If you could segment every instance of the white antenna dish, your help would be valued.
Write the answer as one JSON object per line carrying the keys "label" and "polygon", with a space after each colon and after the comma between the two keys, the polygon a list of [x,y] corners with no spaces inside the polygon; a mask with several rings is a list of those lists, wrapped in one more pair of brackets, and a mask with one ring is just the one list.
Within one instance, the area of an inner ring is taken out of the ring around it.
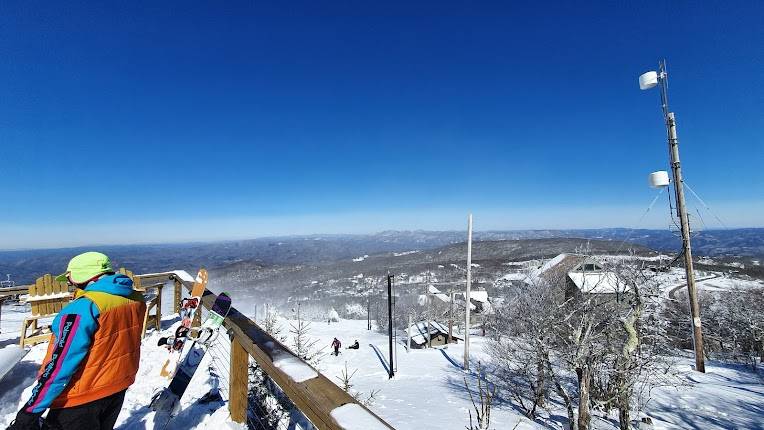
{"label": "white antenna dish", "polygon": [[666,171],[657,171],[651,173],[648,178],[649,185],[653,188],[660,188],[667,187],[670,183],[669,176]]}
{"label": "white antenna dish", "polygon": [[645,90],[650,89],[654,87],[658,84],[658,76],[657,72],[653,71],[649,71],[639,76],[639,86],[641,90]]}

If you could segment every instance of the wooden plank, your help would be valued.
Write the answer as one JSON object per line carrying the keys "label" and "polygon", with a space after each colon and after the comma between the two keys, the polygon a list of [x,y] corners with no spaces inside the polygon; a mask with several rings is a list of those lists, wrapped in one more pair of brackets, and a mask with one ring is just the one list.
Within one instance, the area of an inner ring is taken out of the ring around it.
{"label": "wooden plank", "polygon": [[[52,277],[49,273],[43,276],[44,280],[44,294],[48,296],[53,294],[53,287],[52,283],[53,283]],[[54,311],[51,301],[43,301],[42,304],[43,308],[41,310],[45,315],[52,314]]]}
{"label": "wooden plank", "polygon": [[29,294],[30,288],[34,286],[34,284],[31,285],[18,285],[14,287],[10,288],[0,288],[0,296],[12,296],[24,294]]}
{"label": "wooden plank", "polygon": [[[36,280],[34,285],[30,286],[28,296],[31,297],[38,295],[38,291],[44,291],[44,287],[43,278],[41,277]],[[31,316],[36,316],[40,315],[40,307],[39,303],[34,303],[34,301],[31,305]]]}
{"label": "wooden plank", "polygon": [[247,352],[238,340],[235,337],[231,342],[230,364],[229,409],[231,418],[234,422],[241,423],[246,423],[248,391],[248,372],[249,356]]}
{"label": "wooden plank", "polygon": [[[53,278],[53,293],[56,294],[67,292],[68,294],[68,289],[66,284],[62,285],[62,283],[57,281]],[[53,305],[53,312],[58,313],[62,309],[65,299],[62,298],[55,301]]]}
{"label": "wooden plank", "polygon": [[134,276],[131,278],[133,282],[133,290],[144,292],[146,291],[140,278],[136,276]]}

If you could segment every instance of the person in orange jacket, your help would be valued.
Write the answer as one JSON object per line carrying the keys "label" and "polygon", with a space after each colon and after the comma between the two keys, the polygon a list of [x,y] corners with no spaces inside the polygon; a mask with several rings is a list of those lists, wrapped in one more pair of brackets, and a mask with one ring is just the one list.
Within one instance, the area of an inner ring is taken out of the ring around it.
{"label": "person in orange jacket", "polygon": [[[109,430],[113,428],[122,406],[126,390],[134,381],[139,366],[142,325],[146,308],[143,296],[132,288],[132,280],[126,276],[115,273],[107,256],[96,252],[87,252],[76,256],[70,261],[65,273],[56,278],[77,287],[73,300],[58,313],[52,324],[53,335],[30,398],[18,413],[8,430],[47,429],[86,430]],[[46,409],[50,409],[43,423],[41,416]]]}

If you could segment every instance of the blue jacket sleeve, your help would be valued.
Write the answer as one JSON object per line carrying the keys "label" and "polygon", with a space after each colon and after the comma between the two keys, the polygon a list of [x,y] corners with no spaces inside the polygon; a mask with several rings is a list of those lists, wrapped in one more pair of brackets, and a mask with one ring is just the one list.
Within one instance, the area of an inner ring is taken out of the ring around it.
{"label": "blue jacket sleeve", "polygon": [[80,364],[89,351],[95,331],[98,327],[98,309],[92,301],[84,297],[76,300],[65,307],[53,321],[52,329],[54,333],[55,345],[49,361],[44,363],[42,371],[32,391],[31,399],[24,405],[24,410],[29,413],[39,413],[48,408],[56,397],[62,392],[78,369]]}

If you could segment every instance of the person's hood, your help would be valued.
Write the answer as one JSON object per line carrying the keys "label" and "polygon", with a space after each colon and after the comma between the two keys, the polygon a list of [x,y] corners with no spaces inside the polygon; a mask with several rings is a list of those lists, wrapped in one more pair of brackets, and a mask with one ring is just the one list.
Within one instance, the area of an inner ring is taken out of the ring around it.
{"label": "person's hood", "polygon": [[96,281],[91,283],[85,287],[84,291],[102,292],[125,297],[130,296],[133,292],[133,281],[127,276],[120,274],[111,275],[103,276]]}

